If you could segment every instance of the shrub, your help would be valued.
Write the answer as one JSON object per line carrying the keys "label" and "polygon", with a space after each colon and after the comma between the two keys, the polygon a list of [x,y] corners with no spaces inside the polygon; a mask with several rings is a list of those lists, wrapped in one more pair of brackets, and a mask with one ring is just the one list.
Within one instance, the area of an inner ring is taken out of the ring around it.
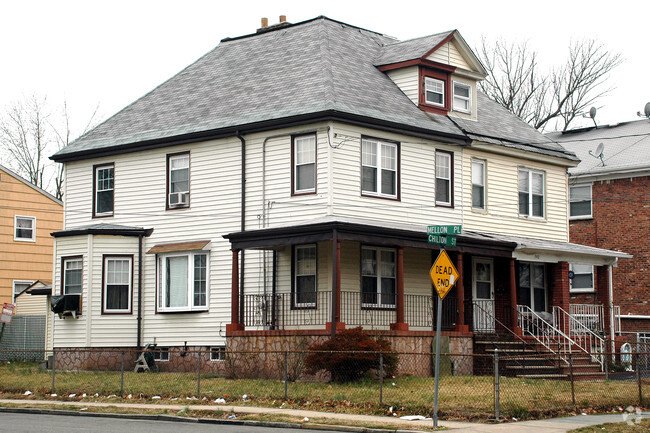
{"label": "shrub", "polygon": [[342,331],[329,340],[322,343],[314,343],[309,348],[310,352],[305,359],[305,365],[309,374],[314,374],[322,370],[328,371],[333,382],[348,382],[360,379],[373,369],[379,371],[379,353],[383,353],[383,368],[384,376],[390,376],[395,374],[398,364],[398,355],[392,351],[389,341],[381,338],[374,339],[359,327]]}

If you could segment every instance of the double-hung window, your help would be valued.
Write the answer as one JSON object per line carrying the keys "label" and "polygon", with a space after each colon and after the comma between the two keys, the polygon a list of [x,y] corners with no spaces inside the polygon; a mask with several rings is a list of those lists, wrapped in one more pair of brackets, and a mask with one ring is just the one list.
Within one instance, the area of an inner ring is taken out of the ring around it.
{"label": "double-hung window", "polygon": [[388,198],[398,198],[398,145],[394,143],[377,140],[376,139],[362,138],[362,194]]}
{"label": "double-hung window", "polygon": [[460,112],[469,113],[471,112],[471,86],[458,82],[454,82],[453,89],[453,109]]}
{"label": "double-hung window", "polygon": [[184,208],[189,206],[190,194],[190,153],[167,155],[167,164],[168,168],[167,179],[167,188],[168,192],[167,203],[167,208]]}
{"label": "double-hung window", "polygon": [[361,252],[361,296],[362,306],[366,308],[395,308],[396,286],[396,251],[393,249],[369,247],[362,247]]}
{"label": "double-hung window", "polygon": [[541,263],[537,263],[521,262],[519,266],[519,283],[518,304],[530,307],[533,311],[540,312],[546,311],[546,289],[545,266]]}
{"label": "double-hung window", "polygon": [[33,281],[13,281],[13,297],[12,301],[16,302],[15,301],[16,297],[28,288],[33,284]]}
{"label": "double-hung window", "polygon": [[520,168],[518,171],[519,208],[519,215],[525,216],[544,217],[544,173],[540,171]]}
{"label": "double-hung window", "polygon": [[449,152],[441,151],[437,150],[435,156],[435,173],[436,183],[435,188],[436,204],[444,206],[453,206],[452,196],[453,182],[453,155]]}
{"label": "double-hung window", "polygon": [[15,216],[14,221],[14,241],[22,241],[35,242],[36,238],[36,218],[27,216]]}
{"label": "double-hung window", "polygon": [[316,192],[316,134],[300,136],[293,137],[293,193],[298,194],[312,193]]}
{"label": "double-hung window", "polygon": [[592,265],[578,264],[570,264],[569,270],[573,273],[573,278],[570,279],[570,292],[594,292],[594,268]]}
{"label": "double-hung window", "polygon": [[592,188],[590,184],[578,185],[570,186],[569,191],[569,214],[571,219],[590,218],[592,217]]}
{"label": "double-hung window", "polygon": [[486,191],[485,187],[486,173],[486,163],[482,160],[472,160],[472,209],[485,210],[486,206]]}
{"label": "double-hung window", "polygon": [[131,313],[132,287],[132,269],[133,260],[131,256],[104,256],[103,267],[103,279],[104,283],[103,292],[103,313]]}
{"label": "double-hung window", "polygon": [[82,294],[82,277],[83,259],[80,257],[75,257],[73,258],[64,258],[62,265],[62,294],[66,295],[71,294]]}
{"label": "double-hung window", "polygon": [[208,253],[201,251],[195,252],[183,252],[158,255],[158,311],[164,312],[185,311],[200,311],[207,310],[208,306],[209,283],[207,271],[208,267]]}
{"label": "double-hung window", "polygon": [[316,307],[317,279],[317,249],[316,245],[301,245],[294,248],[294,296],[293,303],[295,307]]}
{"label": "double-hung window", "polygon": [[108,165],[94,166],[94,195],[93,216],[95,217],[112,216],[114,212],[114,164]]}
{"label": "double-hung window", "polygon": [[424,81],[425,91],[425,103],[431,105],[442,107],[446,106],[445,105],[445,83],[444,81],[429,77],[425,77]]}

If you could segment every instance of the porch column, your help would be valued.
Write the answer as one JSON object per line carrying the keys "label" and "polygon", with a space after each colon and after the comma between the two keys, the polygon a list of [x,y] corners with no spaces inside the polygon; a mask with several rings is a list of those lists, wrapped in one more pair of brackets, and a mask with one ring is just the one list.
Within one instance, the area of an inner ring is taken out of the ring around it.
{"label": "porch column", "polygon": [[597,302],[603,306],[603,322],[604,332],[607,337],[611,339],[612,331],[612,315],[610,310],[609,281],[609,268],[605,266],[596,266],[596,276],[594,283],[596,291],[596,296]]}
{"label": "porch column", "polygon": [[465,316],[464,303],[465,302],[464,295],[465,293],[463,276],[464,272],[463,267],[463,255],[460,251],[457,255],[456,266],[459,276],[458,280],[456,284],[457,301],[458,305],[457,311],[456,326],[456,331],[461,332],[469,332],[469,327],[465,324],[464,320]]}
{"label": "porch column", "polygon": [[396,276],[396,323],[392,323],[390,326],[390,330],[399,330],[404,331],[408,330],[408,325],[405,321],[404,312],[405,305],[404,304],[404,286],[403,263],[403,247],[399,246],[397,249]]}
{"label": "porch column", "polygon": [[331,337],[335,336],[337,329],[340,330],[345,329],[345,324],[341,320],[341,274],[340,269],[341,241],[338,237],[336,229],[334,229],[332,239],[332,290],[331,305],[332,303],[331,321],[326,323],[326,329],[330,331]]}
{"label": "porch column", "polygon": [[516,269],[516,260],[511,257],[509,266],[510,276],[510,290],[511,322],[511,328],[516,334],[521,335],[522,333],[521,328],[518,327],[517,300],[517,292]]}
{"label": "porch column", "polygon": [[239,272],[238,267],[239,261],[238,256],[239,250],[235,249],[232,249],[232,265],[231,296],[231,323],[226,325],[226,330],[227,332],[243,330],[244,326],[240,323],[239,306]]}

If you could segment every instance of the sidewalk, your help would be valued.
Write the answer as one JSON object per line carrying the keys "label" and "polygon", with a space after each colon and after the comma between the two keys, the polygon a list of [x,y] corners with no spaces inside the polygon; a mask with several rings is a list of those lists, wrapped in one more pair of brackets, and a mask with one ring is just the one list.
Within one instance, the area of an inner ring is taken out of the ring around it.
{"label": "sidewalk", "polygon": [[[343,427],[349,422],[358,422],[384,424],[388,427],[399,429],[406,426],[432,429],[432,421],[410,421],[380,416],[346,414],[294,409],[284,409],[248,406],[218,405],[148,404],[132,403],[81,402],[46,400],[22,400],[0,399],[0,405],[9,404],[31,406],[60,406],[62,410],[71,407],[109,407],[137,409],[166,409],[173,413],[189,408],[189,410],[214,411],[232,411],[237,413],[286,415],[301,418],[326,418],[330,420],[340,420]],[[615,423],[624,421],[623,416],[618,414],[611,415],[591,415],[518,422],[501,424],[489,424],[449,421],[439,421],[439,427],[444,427],[456,433],[498,432],[547,433],[559,433],[578,428],[605,423]],[[311,428],[320,428],[316,424]]]}

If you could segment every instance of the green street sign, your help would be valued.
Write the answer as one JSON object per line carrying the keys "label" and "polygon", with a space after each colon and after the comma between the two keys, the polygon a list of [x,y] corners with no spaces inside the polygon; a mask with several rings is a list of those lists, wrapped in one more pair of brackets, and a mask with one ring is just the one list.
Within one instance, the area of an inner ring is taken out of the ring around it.
{"label": "green street sign", "polygon": [[427,227],[427,235],[447,235],[451,236],[460,235],[462,232],[462,225],[431,225]]}
{"label": "green street sign", "polygon": [[444,236],[429,234],[428,237],[428,242],[442,245],[455,247],[457,245],[455,236]]}

